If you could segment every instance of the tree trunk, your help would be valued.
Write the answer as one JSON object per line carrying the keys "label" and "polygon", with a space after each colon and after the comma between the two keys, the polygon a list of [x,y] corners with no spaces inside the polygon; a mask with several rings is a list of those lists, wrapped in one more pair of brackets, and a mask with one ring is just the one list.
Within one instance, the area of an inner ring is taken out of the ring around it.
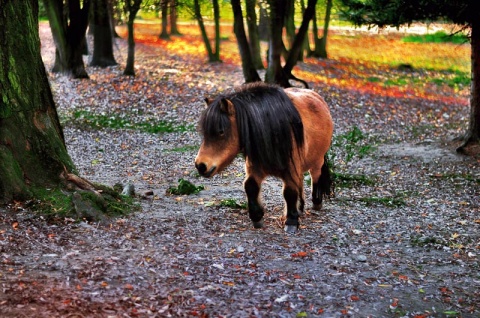
{"label": "tree trunk", "polygon": [[260,9],[260,14],[258,27],[259,35],[260,40],[267,41],[269,41],[270,37],[270,25],[269,16],[265,7],[263,3],[259,3]]}
{"label": "tree trunk", "polygon": [[181,33],[179,31],[177,23],[177,5],[176,0],[170,0],[170,34],[173,35],[181,35]]}
{"label": "tree trunk", "polygon": [[469,146],[474,145],[480,146],[480,21],[474,20],[476,21],[472,21],[471,30],[471,71],[472,75],[471,86],[470,109],[469,127],[464,138],[464,143],[456,150],[459,152],[467,152]]}
{"label": "tree trunk", "polygon": [[135,58],[135,50],[134,31],[134,27],[133,23],[134,23],[133,19],[128,19],[127,23],[128,37],[127,42],[128,40],[128,49],[126,66],[123,74],[129,76],[135,76],[134,64]]}
{"label": "tree trunk", "polygon": [[214,13],[214,17],[215,37],[215,47],[214,60],[210,62],[217,62],[221,61],[220,58],[220,10],[218,0],[212,0],[213,7]]}
{"label": "tree trunk", "polygon": [[[208,55],[209,61],[210,62],[216,62],[220,61],[218,52],[214,53],[211,46],[206,30],[201,12],[200,5],[198,0],[194,0],[194,13],[200,29],[203,41]],[[218,2],[217,0],[213,1],[216,2],[218,7]],[[215,29],[217,29],[217,25],[216,24]],[[218,33],[217,35],[216,33],[216,38],[218,34],[218,38],[219,37]]]}
{"label": "tree trunk", "polygon": [[256,8],[256,4],[257,0],[246,0],[246,11],[247,25],[249,38],[249,42],[250,50],[253,61],[253,65],[255,69],[264,69],[264,67],[261,56],[260,43],[259,33],[258,28],[257,21]]}
{"label": "tree trunk", "polygon": [[167,28],[168,26],[168,11],[169,1],[167,0],[162,0],[161,3],[161,32],[159,36],[159,38],[167,40],[171,39],[170,38]]}
{"label": "tree trunk", "polygon": [[62,181],[60,175],[65,171],[70,172],[75,169],[65,147],[63,134],[40,53],[40,43],[38,35],[38,1],[2,1],[0,8],[0,44],[0,86],[2,90],[2,98],[0,98],[0,202],[4,203],[13,200],[23,200],[31,197],[34,189],[44,187],[57,187]]}
{"label": "tree trunk", "polygon": [[[88,78],[82,55],[82,41],[84,40],[88,23],[88,17],[90,2],[89,0],[84,0],[81,8],[79,0],[72,0],[68,1],[68,8],[64,6],[63,0],[44,0],[44,4],[48,15],[53,38],[57,49],[55,68],[51,71],[64,73],[74,78]],[[68,17],[63,13],[68,12]]]}
{"label": "tree trunk", "polygon": [[[324,23],[323,36],[320,40],[319,45],[320,43],[318,50],[318,57],[323,58],[328,58],[327,50],[326,49],[328,32],[332,6],[332,0],[327,0],[326,6],[326,10]],[[317,46],[315,49],[316,49],[317,52]]]}
{"label": "tree trunk", "polygon": [[286,3],[285,21],[284,21],[286,32],[286,37],[288,44],[289,49],[293,46],[293,42],[295,37],[295,31],[296,31],[294,18],[295,12],[295,1],[293,0],[287,0]]}
{"label": "tree trunk", "polygon": [[265,77],[265,82],[278,84],[283,87],[287,87],[291,86],[286,75],[283,71],[281,63],[281,56],[284,46],[282,38],[283,30],[287,1],[285,0],[269,0],[270,8],[270,36],[268,56],[268,65]]}
{"label": "tree trunk", "polygon": [[116,63],[113,53],[113,36],[110,24],[110,20],[108,6],[108,0],[94,0],[93,4],[94,47],[92,59],[90,62],[90,66],[95,66],[106,67],[118,64]]}
{"label": "tree trunk", "polygon": [[250,46],[247,39],[244,27],[243,20],[243,16],[241,8],[240,0],[231,0],[231,4],[234,17],[234,30],[237,40],[237,42],[242,62],[242,67],[244,78],[246,83],[261,81],[261,80],[257,72],[252,59],[252,55],[250,51]]}
{"label": "tree trunk", "polygon": [[299,54],[303,47],[304,40],[308,30],[308,26],[310,21],[315,13],[315,8],[317,0],[308,0],[308,4],[303,16],[302,23],[295,37],[293,45],[291,49],[287,60],[284,67],[284,72],[290,76],[293,68],[297,62]]}

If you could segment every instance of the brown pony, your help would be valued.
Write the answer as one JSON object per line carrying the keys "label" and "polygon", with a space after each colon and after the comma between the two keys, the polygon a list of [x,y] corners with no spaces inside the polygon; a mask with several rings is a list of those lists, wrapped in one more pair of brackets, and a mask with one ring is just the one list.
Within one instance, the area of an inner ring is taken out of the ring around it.
{"label": "brown pony", "polygon": [[264,211],[259,199],[262,181],[269,175],[281,178],[283,182],[283,193],[286,204],[286,212],[285,231],[295,233],[299,225],[299,213],[303,213],[304,206],[303,175],[306,170],[310,172],[312,183],[312,200],[314,209],[321,209],[323,196],[330,196],[331,184],[330,174],[326,158],[326,154],[330,146],[333,130],[333,124],[329,109],[322,97],[312,90],[293,88],[285,89],[259,82],[240,86],[234,93],[218,96],[212,100],[206,99],[208,106],[200,120],[199,127],[204,139],[195,160],[195,165],[200,175],[209,178],[220,172],[233,161],[237,154],[242,153],[245,158],[246,177],[244,184],[247,197],[249,215],[255,228],[262,228]]}

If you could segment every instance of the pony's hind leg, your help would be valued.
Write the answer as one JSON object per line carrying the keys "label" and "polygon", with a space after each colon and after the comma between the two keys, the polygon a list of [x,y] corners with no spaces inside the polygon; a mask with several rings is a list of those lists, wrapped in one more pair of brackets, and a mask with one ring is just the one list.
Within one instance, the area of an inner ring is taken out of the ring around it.
{"label": "pony's hind leg", "polygon": [[328,164],[326,160],[324,160],[321,166],[321,169],[311,169],[310,171],[312,183],[312,201],[314,210],[319,210],[322,208],[323,196],[331,194],[331,180],[330,171],[328,167]]}
{"label": "pony's hind leg", "polygon": [[263,228],[263,222],[264,210],[259,200],[259,195],[263,178],[256,178],[250,174],[246,179],[244,183],[244,187],[247,197],[247,203],[249,215],[250,218],[253,223],[254,228]]}

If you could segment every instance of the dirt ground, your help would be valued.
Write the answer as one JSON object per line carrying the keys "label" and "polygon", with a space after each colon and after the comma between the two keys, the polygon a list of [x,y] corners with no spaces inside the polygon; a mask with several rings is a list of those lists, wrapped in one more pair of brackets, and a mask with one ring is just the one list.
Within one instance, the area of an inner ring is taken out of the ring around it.
{"label": "dirt ground", "polygon": [[[20,206],[0,209],[0,317],[480,317],[480,163],[478,157],[457,155],[452,139],[466,124],[469,109],[455,104],[427,101],[415,97],[393,98],[372,95],[367,96],[345,89],[317,84],[312,87],[324,96],[331,108],[337,136],[345,135],[355,125],[365,134],[362,144],[375,146],[363,155],[341,144],[333,148],[337,172],[347,176],[363,176],[374,183],[350,182],[347,187],[338,182],[335,197],[325,203],[322,212],[313,211],[308,199],[300,230],[295,236],[284,233],[281,218],[283,206],[280,181],[268,178],[263,187],[263,200],[267,210],[264,229],[253,229],[245,209],[224,206],[225,199],[246,202],[243,190],[243,161],[240,157],[222,174],[211,179],[200,179],[194,172],[193,161],[201,139],[195,130],[153,134],[136,129],[93,128],[73,115],[80,110],[99,116],[106,114],[125,115],[140,121],[168,120],[175,124],[184,123],[195,124],[202,109],[203,97],[242,82],[241,68],[235,65],[207,64],[201,59],[188,61],[156,47],[137,44],[137,78],[126,78],[121,75],[126,50],[125,41],[118,39],[116,51],[119,66],[104,70],[88,67],[91,81],[69,80],[63,76],[50,74],[51,84],[64,125],[67,146],[80,175],[92,181],[109,185],[132,183],[135,187],[141,210],[103,225],[66,219],[56,223],[49,222]],[[181,178],[206,187],[199,194],[186,196],[167,195],[165,191]],[[47,25],[41,25],[42,52],[47,68],[53,64],[53,46]],[[347,160],[350,151],[354,158]]]}

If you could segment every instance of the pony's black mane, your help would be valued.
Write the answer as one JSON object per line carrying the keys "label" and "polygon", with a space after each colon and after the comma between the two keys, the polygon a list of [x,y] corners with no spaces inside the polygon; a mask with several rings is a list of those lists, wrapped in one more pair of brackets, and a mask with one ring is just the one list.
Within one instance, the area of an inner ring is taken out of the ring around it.
{"label": "pony's black mane", "polygon": [[301,148],[304,142],[303,126],[300,115],[292,102],[281,87],[258,82],[241,86],[232,94],[218,96],[204,113],[200,122],[200,126],[205,138],[214,138],[215,133],[221,130],[228,136],[230,129],[227,113],[222,113],[220,105],[224,99],[230,100],[235,108],[237,126],[240,140],[240,147],[244,156],[252,162],[254,168],[258,168],[269,174],[285,173],[292,162],[292,153],[294,149]]}

